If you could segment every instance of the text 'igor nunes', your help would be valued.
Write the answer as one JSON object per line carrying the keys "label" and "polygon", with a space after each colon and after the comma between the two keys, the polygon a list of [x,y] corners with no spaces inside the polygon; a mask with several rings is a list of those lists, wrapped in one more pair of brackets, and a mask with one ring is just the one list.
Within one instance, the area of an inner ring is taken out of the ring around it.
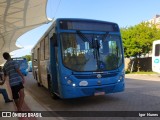
{"label": "text 'igor nunes'", "polygon": [[139,113],[139,117],[159,117],[158,113]]}

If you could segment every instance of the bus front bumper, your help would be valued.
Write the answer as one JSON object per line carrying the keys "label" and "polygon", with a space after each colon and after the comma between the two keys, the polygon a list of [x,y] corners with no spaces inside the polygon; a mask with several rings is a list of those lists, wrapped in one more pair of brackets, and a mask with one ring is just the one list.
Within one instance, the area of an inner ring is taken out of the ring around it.
{"label": "bus front bumper", "polygon": [[65,85],[61,88],[63,88],[63,92],[61,94],[61,98],[67,99],[68,98],[74,98],[81,97],[90,96],[103,95],[111,93],[121,92],[124,91],[125,87],[125,86],[124,82],[118,82],[118,83],[106,85],[97,86],[85,87],[79,87],[67,86]]}

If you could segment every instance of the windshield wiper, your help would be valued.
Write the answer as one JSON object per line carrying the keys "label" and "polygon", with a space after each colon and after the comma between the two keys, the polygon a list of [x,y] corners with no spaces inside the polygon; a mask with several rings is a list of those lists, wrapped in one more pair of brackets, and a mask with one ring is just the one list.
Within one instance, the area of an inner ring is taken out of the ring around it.
{"label": "windshield wiper", "polygon": [[[98,69],[98,71],[102,71],[100,70],[105,69],[103,68],[104,64],[101,60],[100,62],[100,53],[99,48],[100,50],[100,45],[99,41],[100,41],[98,36],[94,38],[92,38],[92,43],[94,50],[94,54],[93,52],[94,56],[95,60],[96,58]],[[106,34],[104,34],[103,38],[102,36],[102,41],[104,41],[109,33],[110,32],[106,32]]]}
{"label": "windshield wiper", "polygon": [[100,65],[101,67],[100,55],[99,48],[100,50],[100,44],[98,38],[99,37],[94,37],[96,38],[92,38],[92,42],[94,50],[93,55],[94,53],[94,58],[96,59],[97,65],[97,71],[100,71],[101,69]]}
{"label": "windshield wiper", "polygon": [[[99,54],[100,45],[99,41],[100,41],[98,38],[98,36],[93,39],[92,37],[92,44],[94,49],[96,49],[98,57],[99,57],[100,53]],[[103,35],[105,36],[102,37],[102,41],[104,41],[106,38],[109,32],[105,32],[107,33]]]}
{"label": "windshield wiper", "polygon": [[76,31],[79,36],[84,42],[88,42],[90,46],[93,46],[90,40],[81,32],[77,30],[78,31]]}
{"label": "windshield wiper", "polygon": [[[92,49],[93,48],[94,49],[93,53],[94,57],[95,60],[96,58],[97,64],[98,70],[97,68],[98,71],[102,70],[102,67],[100,66],[105,66],[102,64],[105,64],[101,61],[100,60],[100,55],[99,48],[100,50],[100,45],[98,37],[94,37],[96,38],[92,37],[92,41],[89,40],[82,32],[77,30],[78,31],[76,31],[79,36],[84,42],[88,42]],[[103,38],[102,36],[102,41],[104,41],[109,33],[110,32],[106,32],[106,34],[104,34]]]}
{"label": "windshield wiper", "polygon": [[93,39],[92,37],[92,45],[94,49],[95,53],[94,51],[94,59],[95,57],[98,61],[99,59],[99,54],[100,56],[99,51],[100,45],[98,39],[96,38]]}

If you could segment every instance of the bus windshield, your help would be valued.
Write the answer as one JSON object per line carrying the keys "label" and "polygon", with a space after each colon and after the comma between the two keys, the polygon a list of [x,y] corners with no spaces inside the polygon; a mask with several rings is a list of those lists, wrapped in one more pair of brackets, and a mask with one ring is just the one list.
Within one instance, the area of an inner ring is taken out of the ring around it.
{"label": "bus windshield", "polygon": [[62,51],[63,61],[64,66],[74,71],[95,71],[114,70],[116,69],[122,64],[123,60],[122,52],[121,40],[120,36],[116,34],[110,34],[109,32],[105,34],[85,33],[78,32],[76,33],[61,33],[61,42],[62,48],[61,46]]}

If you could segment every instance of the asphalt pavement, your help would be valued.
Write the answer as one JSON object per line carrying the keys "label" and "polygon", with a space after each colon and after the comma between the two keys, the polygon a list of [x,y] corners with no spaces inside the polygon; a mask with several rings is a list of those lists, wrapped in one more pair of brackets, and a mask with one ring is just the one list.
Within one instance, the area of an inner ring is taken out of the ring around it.
{"label": "asphalt pavement", "polygon": [[[10,117],[6,117],[4,112],[16,112],[16,107],[14,103],[14,102],[9,103],[5,103],[3,98],[1,94],[0,96],[0,113],[1,111],[0,115],[2,116],[2,115],[5,117],[1,118],[0,119],[2,120],[6,120],[4,119],[9,120],[62,120],[62,118],[58,117],[42,117],[44,116],[40,117],[18,117],[14,116]],[[25,92],[25,100],[22,110],[23,108],[23,112],[24,111],[30,112],[28,111],[34,112],[38,110],[39,111],[50,111],[50,110],[46,108],[35,100],[27,91],[26,89]],[[145,75],[139,74],[127,74],[124,76],[128,79],[132,79],[151,81],[160,81],[160,75],[156,74],[148,74],[150,75],[146,74]],[[11,93],[8,83],[5,83],[5,85],[1,86],[0,87],[6,88],[8,93],[9,97],[12,98],[11,95]],[[127,86],[130,87],[132,86]]]}

